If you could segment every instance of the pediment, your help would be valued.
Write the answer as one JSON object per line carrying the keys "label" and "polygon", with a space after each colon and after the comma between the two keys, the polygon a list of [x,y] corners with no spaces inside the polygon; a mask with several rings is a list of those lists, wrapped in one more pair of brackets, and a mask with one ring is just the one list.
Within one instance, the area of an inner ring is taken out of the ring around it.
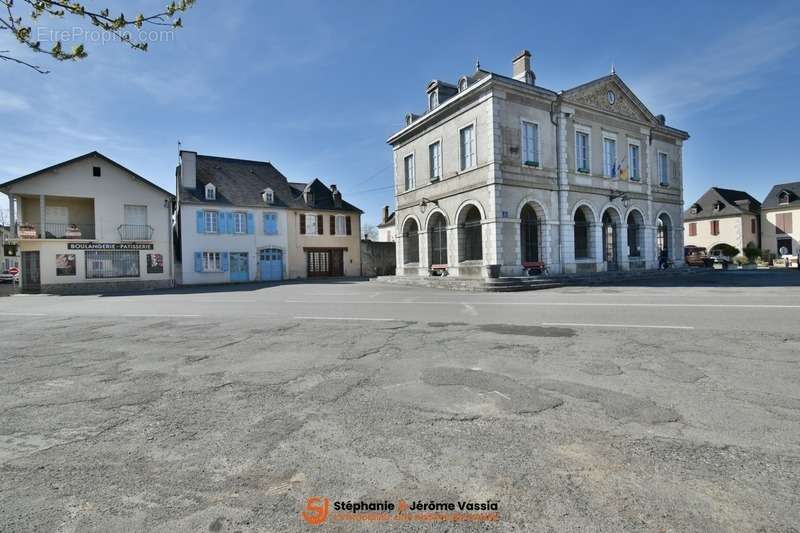
{"label": "pediment", "polygon": [[653,115],[618,76],[612,75],[584,84],[564,92],[564,98],[571,102],[622,116],[626,118],[655,125],[657,121]]}

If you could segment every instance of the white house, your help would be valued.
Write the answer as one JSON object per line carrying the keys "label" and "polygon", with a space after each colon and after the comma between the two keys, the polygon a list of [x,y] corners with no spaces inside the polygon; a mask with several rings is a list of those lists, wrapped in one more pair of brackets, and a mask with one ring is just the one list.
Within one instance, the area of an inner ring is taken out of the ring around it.
{"label": "white house", "polygon": [[202,155],[189,151],[181,151],[177,177],[177,218],[180,263],[176,277],[179,284],[210,284],[236,282],[281,280],[288,277],[288,247],[287,208],[291,200],[291,193],[286,179],[271,163]]}
{"label": "white house", "polygon": [[10,242],[19,245],[22,290],[30,292],[68,293],[172,287],[172,226],[173,195],[118,163],[95,151],[1,184],[0,191],[9,196],[11,233]]}

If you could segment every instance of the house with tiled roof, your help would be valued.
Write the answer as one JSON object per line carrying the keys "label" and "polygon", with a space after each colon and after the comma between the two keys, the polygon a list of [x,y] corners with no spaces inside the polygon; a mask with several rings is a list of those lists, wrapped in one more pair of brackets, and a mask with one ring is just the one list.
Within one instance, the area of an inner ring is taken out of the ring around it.
{"label": "house with tiled roof", "polygon": [[722,244],[733,246],[741,251],[750,244],[760,248],[761,236],[761,216],[762,204],[747,192],[719,187],[712,187],[684,211],[684,244],[701,247],[709,251]]}
{"label": "house with tiled roof", "polygon": [[780,255],[800,255],[800,180],[795,182],[781,183],[774,186],[767,195],[762,203],[762,247]]}
{"label": "house with tiled roof", "polygon": [[[176,229],[179,252],[178,282],[182,284],[201,284],[258,281],[276,281],[317,276],[359,275],[360,257],[357,238],[360,216],[359,209],[343,200],[335,185],[328,187],[317,179],[308,183],[290,182],[271,162],[202,155],[182,149],[176,174],[177,202]],[[354,233],[357,245],[350,244],[349,239]]]}
{"label": "house with tiled roof", "polygon": [[171,230],[174,198],[171,193],[101,153],[93,151],[13,179],[0,184],[0,191],[9,197],[10,234],[4,244],[4,266],[18,262],[12,254],[19,255],[21,289],[26,292],[74,293],[167,288],[173,285],[173,247]]}

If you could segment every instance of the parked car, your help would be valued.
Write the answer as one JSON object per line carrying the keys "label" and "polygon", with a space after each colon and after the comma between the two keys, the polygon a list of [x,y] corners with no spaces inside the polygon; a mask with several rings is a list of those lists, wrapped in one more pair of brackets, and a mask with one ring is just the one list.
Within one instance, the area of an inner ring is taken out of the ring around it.
{"label": "parked car", "polygon": [[688,266],[709,267],[714,260],[708,256],[706,248],[690,245],[684,247],[684,252],[685,262]]}
{"label": "parked car", "polygon": [[0,283],[11,282],[18,282],[19,278],[19,274],[15,275],[8,273],[8,271],[2,271],[4,272],[0,272]]}
{"label": "parked car", "polygon": [[709,252],[709,256],[713,261],[715,263],[720,263],[724,265],[728,265],[732,263],[732,258],[729,256],[724,254],[723,250],[719,249],[712,249],[710,253]]}

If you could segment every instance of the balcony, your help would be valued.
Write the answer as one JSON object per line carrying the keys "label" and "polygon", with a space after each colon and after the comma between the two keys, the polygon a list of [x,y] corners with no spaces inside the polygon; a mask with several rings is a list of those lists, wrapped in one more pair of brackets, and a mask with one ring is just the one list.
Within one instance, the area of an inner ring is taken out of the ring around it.
{"label": "balcony", "polygon": [[18,239],[95,239],[95,224],[56,223],[49,223],[41,224],[23,223],[17,225]]}
{"label": "balcony", "polygon": [[117,227],[120,237],[120,239],[124,241],[136,241],[151,240],[154,229],[148,225],[138,225],[124,224]]}

